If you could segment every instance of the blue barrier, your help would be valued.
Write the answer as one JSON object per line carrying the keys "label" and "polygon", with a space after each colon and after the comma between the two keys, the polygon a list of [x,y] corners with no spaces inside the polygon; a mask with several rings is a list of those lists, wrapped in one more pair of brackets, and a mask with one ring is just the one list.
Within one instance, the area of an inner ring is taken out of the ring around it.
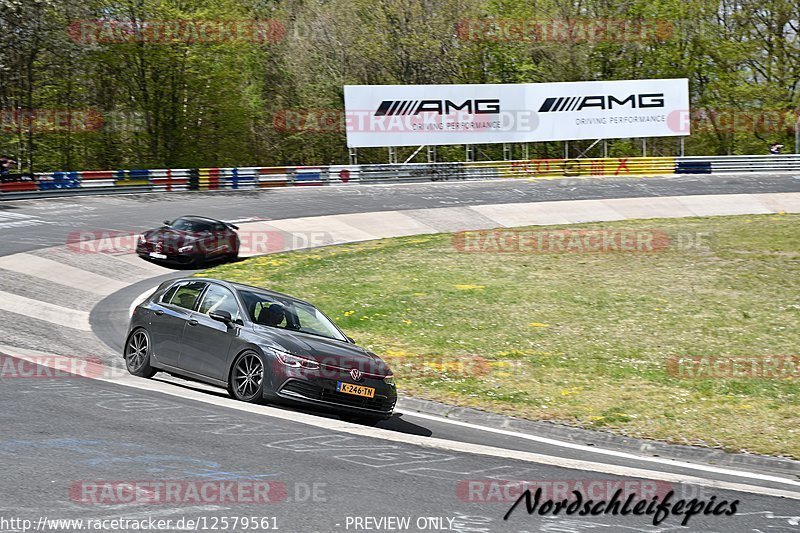
{"label": "blue barrier", "polygon": [[317,185],[324,185],[322,177],[322,173],[320,169],[308,169],[298,168],[295,172],[293,178],[294,185],[302,186]]}
{"label": "blue barrier", "polygon": [[81,181],[79,172],[75,171],[71,172],[54,172],[51,179],[47,180],[42,180],[38,182],[38,188],[43,191],[47,190],[68,189],[74,189],[80,187]]}
{"label": "blue barrier", "polygon": [[678,160],[677,163],[675,172],[679,174],[712,174],[712,166],[710,161],[692,161]]}
{"label": "blue barrier", "polygon": [[115,172],[115,184],[119,186],[124,186],[147,185],[151,184],[150,175],[150,170],[144,169],[134,169],[132,170],[119,170]]}

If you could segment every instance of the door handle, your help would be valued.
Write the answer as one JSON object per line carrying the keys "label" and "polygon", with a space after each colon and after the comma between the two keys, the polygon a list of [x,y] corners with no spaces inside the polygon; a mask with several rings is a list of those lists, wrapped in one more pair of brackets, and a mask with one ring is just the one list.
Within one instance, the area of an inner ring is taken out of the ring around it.
{"label": "door handle", "polygon": [[190,326],[194,326],[198,325],[198,321],[194,319],[192,319],[188,321],[188,323]]}
{"label": "door handle", "polygon": [[160,316],[164,314],[164,311],[162,310],[156,310],[155,313],[156,315]]}

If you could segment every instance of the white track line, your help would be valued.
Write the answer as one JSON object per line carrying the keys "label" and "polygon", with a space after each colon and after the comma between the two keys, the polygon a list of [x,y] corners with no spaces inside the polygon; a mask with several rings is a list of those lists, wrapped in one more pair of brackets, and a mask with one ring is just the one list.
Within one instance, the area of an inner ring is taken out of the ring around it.
{"label": "white track line", "polygon": [[788,483],[795,486],[800,487],[800,482],[787,478],[756,473],[747,471],[730,469],[686,462],[685,461],[638,455],[630,453],[584,445],[523,433],[480,425],[418,412],[399,409],[395,409],[396,412],[428,420],[511,437],[538,442],[550,445],[620,458],[666,465],[686,469],[702,471],[779,483]]}
{"label": "white track line", "polygon": [[[166,383],[128,376],[113,378],[95,377],[91,379],[197,401],[204,403],[312,426],[317,428],[404,444],[408,444],[460,453],[474,454],[548,465],[575,470],[596,472],[642,479],[648,479],[702,486],[718,489],[800,500],[800,490],[794,491],[743,484],[672,473],[551,456],[540,454],[408,434],[377,428],[361,426],[338,420],[324,418],[304,413],[287,411],[267,406],[251,404],[214,396]],[[0,352],[39,364],[57,366],[51,359],[40,357],[47,354],[9,346],[0,345]],[[800,482],[779,478],[777,482],[799,488]]]}
{"label": "white track line", "polygon": [[125,288],[129,283],[110,278],[53,260],[26,253],[20,253],[11,255],[0,257],[0,268],[6,269],[31,276],[58,284],[76,288],[103,296],[107,295]]}
{"label": "white track line", "polygon": [[91,313],[58,306],[50,303],[21,296],[0,290],[0,309],[34,319],[45,321],[54,324],[88,332],[92,331],[89,318]]}

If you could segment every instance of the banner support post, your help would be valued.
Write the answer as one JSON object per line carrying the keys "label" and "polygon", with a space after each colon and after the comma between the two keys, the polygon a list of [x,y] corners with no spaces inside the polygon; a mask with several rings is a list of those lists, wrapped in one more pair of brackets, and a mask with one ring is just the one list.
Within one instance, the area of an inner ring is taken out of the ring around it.
{"label": "banner support post", "polygon": [[590,150],[602,140],[600,139],[596,139],[591,145],[578,155],[575,159],[579,159],[582,157]]}
{"label": "banner support post", "polygon": [[800,154],[800,111],[798,114],[797,120],[795,124],[795,154]]}
{"label": "banner support post", "polygon": [[437,158],[436,146],[431,146],[430,144],[427,148],[427,162],[430,163],[435,163]]}
{"label": "banner support post", "polygon": [[349,151],[349,159],[350,165],[357,165],[358,161],[357,148],[350,148]]}
{"label": "banner support post", "polygon": [[465,160],[466,162],[470,162],[474,161],[474,149],[473,145],[469,144],[465,144]]}
{"label": "banner support post", "polygon": [[388,147],[388,150],[389,164],[396,164],[397,162],[397,148],[395,147]]}
{"label": "banner support post", "polygon": [[405,160],[403,164],[407,164],[412,159],[425,147],[425,145],[421,145]]}

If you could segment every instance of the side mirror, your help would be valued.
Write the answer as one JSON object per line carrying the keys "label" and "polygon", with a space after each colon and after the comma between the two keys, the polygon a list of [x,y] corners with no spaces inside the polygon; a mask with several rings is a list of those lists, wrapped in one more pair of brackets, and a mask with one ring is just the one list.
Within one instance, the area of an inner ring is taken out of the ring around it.
{"label": "side mirror", "polygon": [[171,221],[167,220],[166,220],[163,222],[165,226],[169,226],[171,225]]}
{"label": "side mirror", "polygon": [[349,343],[354,344],[356,344],[356,341],[352,338],[348,336],[346,336],[346,340],[347,339]]}
{"label": "side mirror", "polygon": [[213,311],[213,312],[209,313],[209,317],[215,320],[223,323],[229,326],[233,321],[230,312],[223,310]]}

